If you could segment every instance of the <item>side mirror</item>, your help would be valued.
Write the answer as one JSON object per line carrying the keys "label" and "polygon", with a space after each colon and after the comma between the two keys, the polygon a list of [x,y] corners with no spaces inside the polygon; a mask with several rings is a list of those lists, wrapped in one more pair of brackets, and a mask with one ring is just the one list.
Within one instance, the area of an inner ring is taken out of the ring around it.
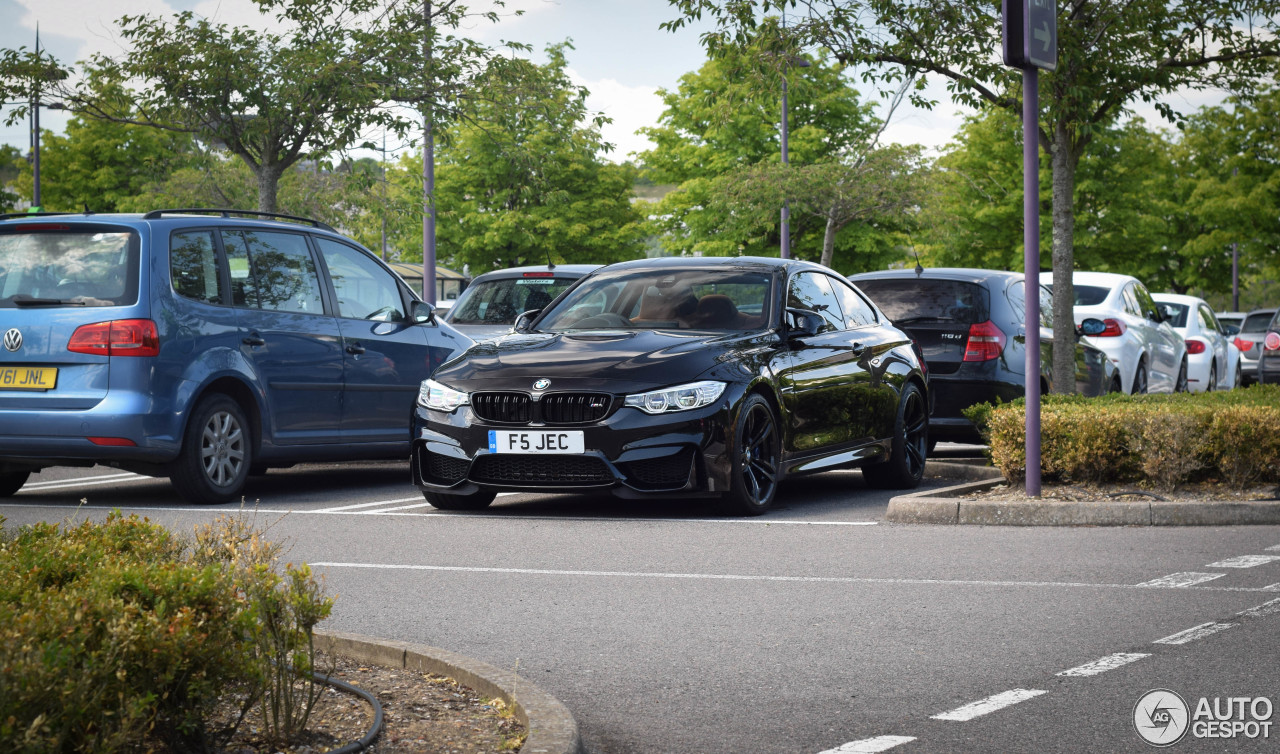
{"label": "side mirror", "polygon": [[1237,335],[1240,331],[1240,326],[1232,324],[1227,325],[1223,325],[1222,328],[1224,335],[1229,336],[1233,336]]}
{"label": "side mirror", "polygon": [[416,324],[437,324],[437,319],[434,307],[426,302],[415,300],[412,304],[410,311],[411,320]]}
{"label": "side mirror", "polygon": [[513,326],[514,331],[520,333],[528,332],[529,327],[542,311],[541,309],[527,310],[516,317]]}
{"label": "side mirror", "polygon": [[789,308],[785,311],[791,317],[793,324],[789,325],[787,336],[789,340],[815,336],[819,332],[824,321],[820,315],[810,310]]}
{"label": "side mirror", "polygon": [[1102,320],[1095,318],[1085,318],[1077,328],[1077,334],[1084,336],[1095,336],[1100,334],[1106,329],[1106,325]]}

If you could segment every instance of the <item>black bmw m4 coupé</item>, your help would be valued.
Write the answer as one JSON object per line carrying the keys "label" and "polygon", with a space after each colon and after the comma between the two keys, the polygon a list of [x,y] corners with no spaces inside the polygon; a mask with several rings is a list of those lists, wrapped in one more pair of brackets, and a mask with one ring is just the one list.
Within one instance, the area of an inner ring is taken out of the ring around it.
{"label": "black bmw m4 coup\u00e9", "polygon": [[803,261],[740,257],[736,258],[658,258],[610,265],[583,278],[540,311],[521,314],[511,335],[472,346],[422,384],[413,420],[412,474],[428,502],[441,509],[482,509],[501,491],[610,491],[621,497],[717,498],[727,513],[755,516],[768,510],[784,477],[859,465],[869,486],[914,488],[923,474],[928,422],[928,385],[923,365],[909,338],[891,324],[855,287],[827,268]]}

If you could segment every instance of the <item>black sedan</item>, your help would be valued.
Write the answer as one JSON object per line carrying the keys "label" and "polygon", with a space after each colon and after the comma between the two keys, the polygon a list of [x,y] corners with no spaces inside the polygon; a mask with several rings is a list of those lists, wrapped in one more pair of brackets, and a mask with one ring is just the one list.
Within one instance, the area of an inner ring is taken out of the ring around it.
{"label": "black sedan", "polygon": [[441,509],[477,509],[488,505],[499,491],[536,489],[557,492],[609,490],[621,497],[716,498],[727,513],[755,516],[768,510],[784,477],[859,465],[869,486],[896,488],[916,487],[923,473],[928,425],[927,379],[912,342],[848,282],[825,267],[800,261],[742,257],[649,259],[611,265],[586,276],[542,311],[522,313],[512,334],[473,346],[423,382],[413,420],[412,476],[430,503]]}

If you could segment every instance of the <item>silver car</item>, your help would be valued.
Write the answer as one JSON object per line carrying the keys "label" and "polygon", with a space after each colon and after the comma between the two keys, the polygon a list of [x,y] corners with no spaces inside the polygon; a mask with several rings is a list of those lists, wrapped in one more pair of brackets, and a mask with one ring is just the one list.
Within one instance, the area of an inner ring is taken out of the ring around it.
{"label": "silver car", "polygon": [[1258,381],[1258,371],[1259,359],[1263,349],[1262,344],[1267,332],[1268,326],[1278,309],[1272,308],[1251,310],[1241,324],[1240,330],[1233,341],[1241,353],[1242,385],[1248,385]]}

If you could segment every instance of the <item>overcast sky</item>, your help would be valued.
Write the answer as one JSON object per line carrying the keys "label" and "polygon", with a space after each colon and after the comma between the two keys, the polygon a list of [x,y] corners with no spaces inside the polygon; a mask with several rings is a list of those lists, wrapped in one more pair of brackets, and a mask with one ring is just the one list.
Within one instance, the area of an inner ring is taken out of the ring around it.
{"label": "overcast sky", "polygon": [[[492,43],[503,39],[527,43],[539,50],[552,43],[571,40],[574,48],[567,57],[573,78],[591,92],[588,106],[614,119],[604,130],[605,139],[616,146],[611,159],[620,160],[651,145],[634,131],[656,123],[663,109],[656,92],[660,88],[675,89],[682,74],[698,69],[705,59],[697,27],[672,33],[658,27],[675,16],[672,6],[665,0],[508,0],[507,8],[525,10],[524,16],[507,18],[497,25],[479,21],[466,35]],[[223,23],[262,27],[264,19],[249,0],[0,0],[0,17],[8,21],[0,29],[0,48],[34,47],[37,23],[42,47],[63,62],[83,60],[94,52],[117,53],[121,50],[113,21],[123,15],[168,14],[187,9]],[[945,145],[955,133],[963,114],[949,104],[941,80],[931,84],[940,105],[933,111],[916,110],[904,104],[895,115],[886,134],[886,141],[921,144],[934,148]],[[30,134],[23,123],[10,127],[0,126],[0,140],[27,150]],[[42,112],[42,127],[58,132],[65,126],[65,118],[55,111]],[[1218,99],[1213,94],[1193,101],[1178,97],[1174,106],[1181,109]],[[1151,111],[1144,113],[1150,123],[1158,122]]]}

